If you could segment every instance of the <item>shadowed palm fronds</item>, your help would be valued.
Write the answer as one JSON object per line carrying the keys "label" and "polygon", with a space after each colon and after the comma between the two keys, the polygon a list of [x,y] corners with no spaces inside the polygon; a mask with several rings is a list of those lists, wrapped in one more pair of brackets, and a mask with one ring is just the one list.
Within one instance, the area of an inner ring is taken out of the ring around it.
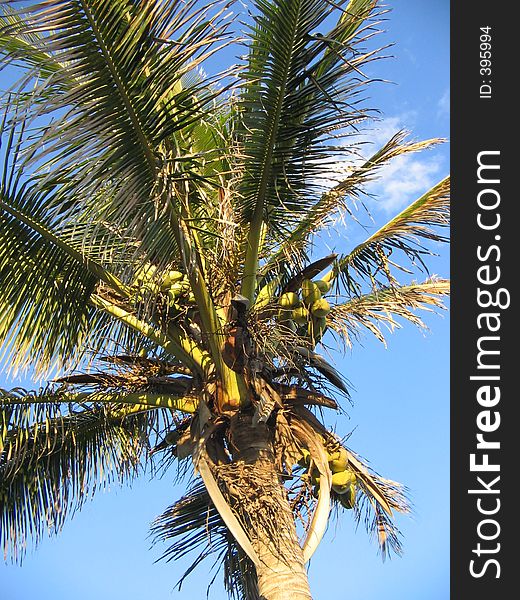
{"label": "shadowed palm fronds", "polygon": [[96,490],[112,483],[122,484],[130,481],[140,473],[143,467],[142,460],[154,419],[134,408],[70,405],[68,409],[62,403],[45,401],[45,391],[38,396],[20,391],[0,395],[0,414],[2,435],[0,449],[0,500],[1,536],[4,553],[22,557],[30,538],[37,543],[45,531],[56,533],[60,531],[68,515],[82,506]]}

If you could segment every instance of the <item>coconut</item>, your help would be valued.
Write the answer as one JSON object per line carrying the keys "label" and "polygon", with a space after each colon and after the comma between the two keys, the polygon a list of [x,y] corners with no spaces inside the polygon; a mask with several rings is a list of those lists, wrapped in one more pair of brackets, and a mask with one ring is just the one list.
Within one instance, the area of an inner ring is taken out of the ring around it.
{"label": "coconut", "polygon": [[174,270],[170,270],[166,275],[163,280],[161,284],[162,289],[167,289],[173,284],[182,280],[184,277],[183,273]]}
{"label": "coconut", "polygon": [[169,306],[170,311],[175,315],[179,314],[180,313],[182,309],[181,305],[176,302],[170,302],[168,306]]}
{"label": "coconut", "polygon": [[177,303],[179,296],[180,295],[171,289],[167,291],[167,295],[168,301],[170,307]]}
{"label": "coconut", "polygon": [[313,282],[305,278],[302,283],[302,296],[304,301],[307,305],[311,305],[315,302],[321,298],[321,292],[318,286]]}
{"label": "coconut", "polygon": [[156,284],[150,281],[144,281],[141,285],[141,290],[149,294],[151,294],[155,295],[159,293],[160,289],[160,287]]}
{"label": "coconut", "polygon": [[316,301],[312,304],[310,309],[313,315],[317,317],[325,317],[329,313],[331,309],[330,305],[326,299],[322,298]]}
{"label": "coconut", "polygon": [[319,289],[322,294],[324,294],[328,292],[331,288],[331,284],[328,282],[324,280],[317,280],[313,282]]}
{"label": "coconut", "polygon": [[351,485],[355,484],[356,479],[354,474],[348,470],[338,472],[332,474],[332,487],[336,493],[341,494],[346,493]]}
{"label": "coconut", "polygon": [[304,307],[300,307],[294,309],[291,313],[291,317],[294,322],[299,325],[303,325],[307,323],[309,316],[308,310]]}
{"label": "coconut", "polygon": [[152,263],[147,263],[137,270],[135,274],[135,281],[140,282],[147,280],[151,280],[153,277],[157,268],[156,266],[151,264]]}
{"label": "coconut", "polygon": [[300,302],[297,294],[293,292],[286,292],[279,297],[278,303],[281,307],[286,308],[294,308],[298,306]]}
{"label": "coconut", "polygon": [[171,294],[175,296],[179,296],[182,295],[190,290],[190,285],[188,281],[187,280],[183,280],[173,284],[170,288],[168,292],[169,296]]}
{"label": "coconut", "polygon": [[339,473],[345,471],[348,465],[348,452],[344,448],[340,448],[340,449],[329,456],[329,466],[333,474],[334,473]]}
{"label": "coconut", "polygon": [[348,487],[346,491],[338,496],[338,500],[343,507],[347,509],[352,509],[355,504],[356,493],[356,489],[354,485]]}

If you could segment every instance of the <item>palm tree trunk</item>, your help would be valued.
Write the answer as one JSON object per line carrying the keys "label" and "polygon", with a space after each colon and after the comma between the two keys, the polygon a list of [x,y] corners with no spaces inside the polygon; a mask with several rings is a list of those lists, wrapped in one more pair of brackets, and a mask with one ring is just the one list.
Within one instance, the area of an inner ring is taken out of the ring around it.
{"label": "palm tree trunk", "polygon": [[231,432],[231,440],[234,447],[234,468],[239,481],[238,488],[240,498],[237,503],[242,519],[247,525],[252,544],[260,560],[260,564],[256,569],[259,597],[263,600],[312,600],[302,552],[298,539],[294,520],[285,489],[276,466],[270,429],[263,423],[252,426],[250,417],[242,414],[235,417]]}

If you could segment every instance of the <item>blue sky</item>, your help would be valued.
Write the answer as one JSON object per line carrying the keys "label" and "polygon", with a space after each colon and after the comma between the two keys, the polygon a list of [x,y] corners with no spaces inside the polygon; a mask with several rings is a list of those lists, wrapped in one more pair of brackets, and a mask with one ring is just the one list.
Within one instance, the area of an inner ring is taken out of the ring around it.
{"label": "blue sky", "polygon": [[[383,563],[361,524],[357,532],[351,516],[346,512],[338,525],[332,524],[310,565],[310,581],[315,600],[381,600],[448,600],[449,588],[449,317],[447,312],[424,317],[431,331],[421,332],[408,324],[388,338],[388,347],[369,337],[337,360],[337,366],[352,381],[354,408],[346,407],[350,417],[330,418],[330,422],[342,436],[353,430],[349,444],[382,475],[403,482],[409,489],[414,508],[413,516],[398,519],[403,535],[404,556]],[[183,493],[168,475],[158,481],[138,480],[132,488],[98,494],[66,527],[59,538],[45,539],[35,552],[29,552],[23,566],[0,565],[0,583],[4,597],[14,600],[47,599],[60,600],[73,596],[77,600],[95,597],[113,600],[139,600],[147,598],[205,599],[210,560],[188,578],[180,593],[173,589],[187,562],[152,564],[160,556],[161,546],[149,550],[148,528],[151,521]],[[388,0],[385,41],[396,43],[387,53],[394,57],[372,64],[371,73],[394,83],[376,84],[370,90],[370,104],[382,110],[381,120],[367,137],[381,142],[399,128],[411,130],[414,139],[449,136],[449,2],[445,0]],[[449,148],[447,143],[421,154],[405,158],[384,172],[385,179],[373,188],[379,195],[379,202],[370,204],[375,228],[447,174],[449,169]],[[429,261],[431,272],[448,277],[449,256],[447,247],[439,247],[440,256]],[[209,596],[215,600],[226,599],[219,576]],[[350,243],[335,239],[334,248],[348,250]],[[14,386],[0,375],[0,387]]]}

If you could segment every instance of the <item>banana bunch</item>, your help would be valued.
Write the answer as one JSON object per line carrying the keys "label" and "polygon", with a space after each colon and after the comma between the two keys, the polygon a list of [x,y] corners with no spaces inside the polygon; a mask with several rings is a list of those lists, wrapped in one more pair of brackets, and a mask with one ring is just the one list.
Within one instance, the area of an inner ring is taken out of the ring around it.
{"label": "banana bunch", "polygon": [[[348,453],[341,445],[340,448],[328,453],[328,463],[332,476],[332,491],[335,492],[335,497],[344,508],[352,509],[355,503],[357,479],[355,474],[349,467]],[[318,470],[312,463],[310,454],[307,449],[302,449],[302,456],[298,462],[298,464],[307,470],[303,477],[309,479],[314,486],[313,493],[317,497],[319,493],[320,479],[320,475]]]}
{"label": "banana bunch", "polygon": [[324,280],[312,281],[304,278],[299,292],[287,292],[281,295],[278,300],[279,309],[278,320],[295,332],[308,336],[314,345],[321,339],[326,328],[326,316],[331,310],[329,302],[322,296],[330,290],[330,284]]}

